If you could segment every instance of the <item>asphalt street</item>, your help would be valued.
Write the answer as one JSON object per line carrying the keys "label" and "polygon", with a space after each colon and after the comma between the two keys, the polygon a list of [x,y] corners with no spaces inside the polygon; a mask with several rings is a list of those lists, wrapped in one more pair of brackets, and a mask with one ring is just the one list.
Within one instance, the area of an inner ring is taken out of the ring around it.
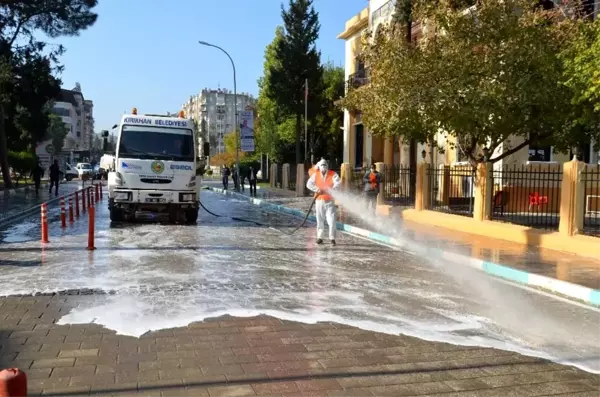
{"label": "asphalt street", "polygon": [[[573,365],[600,373],[600,314],[597,310],[575,305],[500,282],[465,266],[436,262],[348,235],[339,235],[337,246],[316,246],[314,224],[309,224],[290,237],[274,229],[212,216],[202,210],[198,225],[189,226],[142,222],[136,224],[110,225],[105,200],[97,206],[96,251],[87,252],[87,217],[83,217],[63,231],[57,221],[50,226],[50,243],[42,247],[39,241],[38,215],[0,231],[0,296],[67,291],[95,296],[61,318],[59,324],[98,324],[126,335],[139,336],[149,331],[187,325],[191,322],[227,314],[242,317],[266,314],[282,319],[311,323],[329,321],[391,334],[403,334],[428,340],[509,350]],[[214,213],[245,218],[278,228],[294,229],[299,219],[266,212],[245,202],[202,191],[202,203]]]}

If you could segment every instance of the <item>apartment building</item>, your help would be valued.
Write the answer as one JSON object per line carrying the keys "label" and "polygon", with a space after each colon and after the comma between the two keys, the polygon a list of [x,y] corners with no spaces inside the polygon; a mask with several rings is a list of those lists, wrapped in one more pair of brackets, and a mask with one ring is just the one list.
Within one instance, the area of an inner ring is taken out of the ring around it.
{"label": "apartment building", "polygon": [[[363,125],[360,111],[344,110],[344,163],[349,163],[353,167],[361,167],[369,163],[382,162],[388,164],[416,166],[419,162],[427,161],[434,164],[458,164],[465,163],[466,159],[456,147],[460,145],[448,145],[441,132],[438,136],[438,142],[444,149],[444,154],[416,142],[404,143],[397,138],[386,138],[375,136]],[[345,67],[346,93],[368,84],[368,71],[359,59],[362,43],[362,36],[368,30],[376,32],[379,26],[390,22],[395,9],[395,0],[370,0],[369,5],[346,22],[344,31],[337,38],[345,41]],[[572,158],[572,153],[566,154],[555,152],[552,147],[539,147],[527,146],[497,163],[497,167],[507,164],[522,164],[534,162],[551,162],[562,163]],[[591,145],[584,145],[581,155],[584,161],[594,163],[600,161],[600,154],[594,152]],[[502,153],[523,142],[523,138],[515,137],[501,144],[495,153]],[[413,21],[413,39],[417,40],[426,33],[427,27]],[[598,2],[594,10],[593,3],[586,1],[584,5],[587,15],[597,16],[600,5]]]}
{"label": "apartment building", "polygon": [[94,129],[93,106],[93,100],[84,100],[83,105],[83,117],[84,115],[83,124],[83,140],[86,145],[84,150],[91,150],[93,146],[94,140]]}
{"label": "apartment building", "polygon": [[92,147],[94,134],[93,101],[84,99],[82,92],[77,90],[70,90],[62,89],[60,97],[53,105],[52,112],[60,116],[69,131],[64,143],[63,150],[68,151],[79,151],[88,150]]}
{"label": "apartment building", "polygon": [[[188,101],[182,105],[182,109],[186,115],[196,121],[202,137],[209,137],[211,155],[221,153],[225,151],[224,136],[234,131],[236,110],[234,104],[234,95],[232,91],[225,89],[211,89],[205,88],[198,94],[190,97]],[[252,95],[243,92],[237,94],[237,112],[239,113],[249,107],[254,108],[256,104],[256,100]]]}

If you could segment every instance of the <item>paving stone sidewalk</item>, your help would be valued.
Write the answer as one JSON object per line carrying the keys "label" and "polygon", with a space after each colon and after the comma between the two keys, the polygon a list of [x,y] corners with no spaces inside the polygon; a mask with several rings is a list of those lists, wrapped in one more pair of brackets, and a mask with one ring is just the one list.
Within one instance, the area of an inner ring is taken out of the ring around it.
{"label": "paving stone sidewalk", "polygon": [[220,317],[184,327],[151,332],[139,338],[120,336],[95,324],[59,326],[54,323],[72,308],[90,299],[102,299],[94,296],[40,296],[0,298],[0,367],[19,367],[27,372],[29,395],[62,396],[208,396],[212,397],[273,396],[410,396],[424,395],[444,397],[475,396],[567,396],[590,397],[600,395],[600,376],[562,365],[505,351],[430,342],[406,336],[395,336],[366,331],[343,325],[326,323],[307,325],[264,316],[249,318]]}

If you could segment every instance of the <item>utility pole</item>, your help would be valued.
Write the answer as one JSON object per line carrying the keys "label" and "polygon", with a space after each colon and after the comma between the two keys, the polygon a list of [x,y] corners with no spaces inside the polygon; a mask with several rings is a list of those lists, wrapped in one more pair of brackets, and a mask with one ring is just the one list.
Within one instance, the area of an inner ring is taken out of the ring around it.
{"label": "utility pole", "polygon": [[307,135],[308,126],[307,128],[308,116],[308,79],[305,79],[305,93],[304,97],[305,107],[305,148],[304,162],[306,163],[308,159],[308,142]]}

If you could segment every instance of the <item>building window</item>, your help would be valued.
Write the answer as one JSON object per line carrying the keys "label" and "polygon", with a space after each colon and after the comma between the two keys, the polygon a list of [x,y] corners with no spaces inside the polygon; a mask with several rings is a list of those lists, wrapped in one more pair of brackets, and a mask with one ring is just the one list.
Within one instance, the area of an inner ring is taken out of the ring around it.
{"label": "building window", "polygon": [[528,157],[528,161],[551,162],[551,156],[552,150],[551,146],[537,145],[530,145],[528,152],[529,156]]}
{"label": "building window", "polygon": [[59,116],[68,117],[70,117],[70,112],[68,109],[59,107],[55,107],[54,109],[53,107],[53,113]]}

